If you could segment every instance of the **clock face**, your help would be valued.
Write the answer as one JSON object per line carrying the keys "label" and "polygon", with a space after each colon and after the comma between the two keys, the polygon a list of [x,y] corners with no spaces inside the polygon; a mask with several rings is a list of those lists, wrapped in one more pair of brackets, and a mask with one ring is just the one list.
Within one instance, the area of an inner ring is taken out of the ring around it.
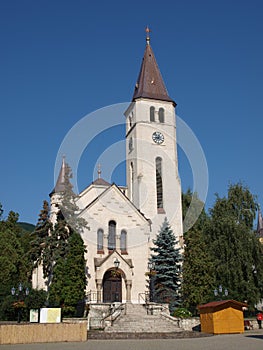
{"label": "clock face", "polygon": [[164,137],[162,133],[160,132],[154,132],[152,136],[152,138],[155,143],[160,144],[164,142]]}

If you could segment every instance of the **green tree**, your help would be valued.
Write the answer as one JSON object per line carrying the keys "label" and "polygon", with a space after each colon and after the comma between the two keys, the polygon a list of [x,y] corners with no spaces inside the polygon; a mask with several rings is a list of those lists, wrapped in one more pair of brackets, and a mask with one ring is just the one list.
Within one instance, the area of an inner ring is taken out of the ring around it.
{"label": "green tree", "polygon": [[[215,285],[214,270],[214,266],[211,254],[204,235],[204,229],[208,222],[209,218],[203,209],[195,223],[188,231],[184,233],[183,271],[182,290],[183,305],[193,313],[196,313],[196,309],[197,305],[207,302],[211,299],[211,294]],[[185,194],[182,195],[182,200],[183,216],[184,218],[190,205],[193,196],[195,196],[195,203],[197,203],[197,209],[199,214],[199,206],[203,207],[203,203],[198,203],[198,199],[196,194],[193,195],[189,189]],[[192,208],[193,212],[192,213],[193,217],[197,213]]]}
{"label": "green tree", "polygon": [[215,204],[211,211],[211,219],[209,224],[206,229],[207,239],[215,265],[215,273],[216,283],[215,287],[220,284],[229,291],[229,297],[241,301],[247,301],[253,307],[262,297],[263,275],[262,252],[262,248],[253,231],[253,221],[255,217],[257,206],[255,198],[250,192],[248,188],[239,183],[234,185],[230,185],[228,191],[228,196],[223,198],[217,196]]}
{"label": "green tree", "polygon": [[76,203],[77,197],[73,190],[73,186],[70,181],[72,178],[72,173],[71,169],[67,163],[65,167],[64,182],[64,190],[62,193],[61,198],[62,198],[60,206],[61,214],[64,219],[69,227],[80,234],[82,233],[84,228],[87,227],[87,221],[83,218],[79,217],[80,210]]}
{"label": "green tree", "polygon": [[[77,301],[84,297],[86,282],[86,275],[84,255],[85,255],[85,248],[80,234],[86,225],[86,221],[78,216],[79,212],[79,208],[76,204],[76,196],[73,191],[71,181],[72,175],[70,167],[66,165],[64,177],[64,189],[61,195],[61,202],[58,209],[56,221],[54,226],[46,240],[46,244],[43,253],[43,267],[44,275],[47,279],[48,293],[48,299],[50,304],[57,305],[67,305],[68,308],[75,306]],[[73,295],[71,300],[69,294]],[[82,263],[77,264],[78,261]]]}
{"label": "green tree", "polygon": [[2,296],[6,293],[10,294],[10,288],[15,284],[19,282],[29,282],[31,278],[30,271],[30,263],[27,257],[27,253],[29,244],[29,233],[23,230],[18,224],[19,215],[12,211],[10,211],[6,220],[0,222],[0,244],[1,252],[0,261],[1,265],[0,278],[0,288]]}
{"label": "green tree", "polygon": [[68,242],[64,256],[59,258],[54,269],[54,275],[50,289],[49,301],[52,305],[63,306],[63,311],[64,315],[75,316],[76,308],[78,302],[84,299],[85,295],[86,280],[85,267],[86,263],[84,258],[85,248],[84,243],[79,233],[73,232],[68,239]]}
{"label": "green tree", "polygon": [[10,294],[11,289],[13,285],[18,283],[21,279],[20,268],[23,263],[22,256],[23,258],[23,251],[20,243],[16,236],[10,229],[5,229],[7,230],[0,231],[0,245],[1,249],[0,262],[1,266],[0,273],[0,293],[3,298],[6,294]]}
{"label": "green tree", "polygon": [[171,313],[175,307],[179,305],[181,300],[180,296],[181,274],[181,256],[179,250],[181,250],[175,246],[178,244],[166,217],[155,240],[153,240],[154,246],[150,249],[155,253],[151,255],[150,261],[154,267],[154,275],[150,278],[152,278],[150,285],[153,289],[154,301],[162,303],[169,303]]}
{"label": "green tree", "polygon": [[2,220],[3,208],[1,202],[0,205],[0,220]]}
{"label": "green tree", "polygon": [[44,199],[42,209],[40,212],[37,224],[34,231],[32,232],[31,237],[31,248],[29,252],[33,267],[37,267],[42,262],[43,258],[43,253],[45,249],[47,242],[48,237],[51,233],[52,229],[52,223],[50,222],[49,213],[49,206],[48,202]]}

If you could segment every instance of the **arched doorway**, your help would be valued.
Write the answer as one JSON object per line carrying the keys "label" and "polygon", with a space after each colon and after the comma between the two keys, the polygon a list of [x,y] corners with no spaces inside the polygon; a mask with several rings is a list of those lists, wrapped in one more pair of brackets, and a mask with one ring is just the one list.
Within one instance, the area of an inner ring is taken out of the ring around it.
{"label": "arched doorway", "polygon": [[121,274],[120,272],[115,270],[116,269],[113,269],[108,271],[104,274],[103,281],[103,302],[105,303],[118,302],[122,302],[122,279]]}

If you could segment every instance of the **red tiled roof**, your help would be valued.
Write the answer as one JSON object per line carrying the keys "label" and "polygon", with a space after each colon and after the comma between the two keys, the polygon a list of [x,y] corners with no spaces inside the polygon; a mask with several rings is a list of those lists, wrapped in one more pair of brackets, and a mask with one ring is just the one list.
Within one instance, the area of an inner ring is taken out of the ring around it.
{"label": "red tiled roof", "polygon": [[240,302],[233,300],[222,300],[220,301],[216,301],[210,302],[206,304],[200,305],[199,304],[198,309],[211,308],[216,308],[216,307],[225,305],[225,306],[233,304],[231,305],[234,305],[243,307],[247,307],[247,304],[245,303]]}

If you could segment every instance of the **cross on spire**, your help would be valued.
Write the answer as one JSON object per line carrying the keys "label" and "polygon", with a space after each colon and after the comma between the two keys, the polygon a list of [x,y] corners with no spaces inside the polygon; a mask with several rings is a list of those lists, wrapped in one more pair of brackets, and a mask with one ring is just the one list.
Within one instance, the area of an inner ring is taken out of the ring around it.
{"label": "cross on spire", "polygon": [[98,169],[97,171],[98,175],[98,179],[102,178],[101,177],[101,164],[98,164],[97,170]]}
{"label": "cross on spire", "polygon": [[149,46],[150,43],[150,34],[149,34],[151,31],[149,27],[147,26],[145,30],[146,34],[146,41]]}

